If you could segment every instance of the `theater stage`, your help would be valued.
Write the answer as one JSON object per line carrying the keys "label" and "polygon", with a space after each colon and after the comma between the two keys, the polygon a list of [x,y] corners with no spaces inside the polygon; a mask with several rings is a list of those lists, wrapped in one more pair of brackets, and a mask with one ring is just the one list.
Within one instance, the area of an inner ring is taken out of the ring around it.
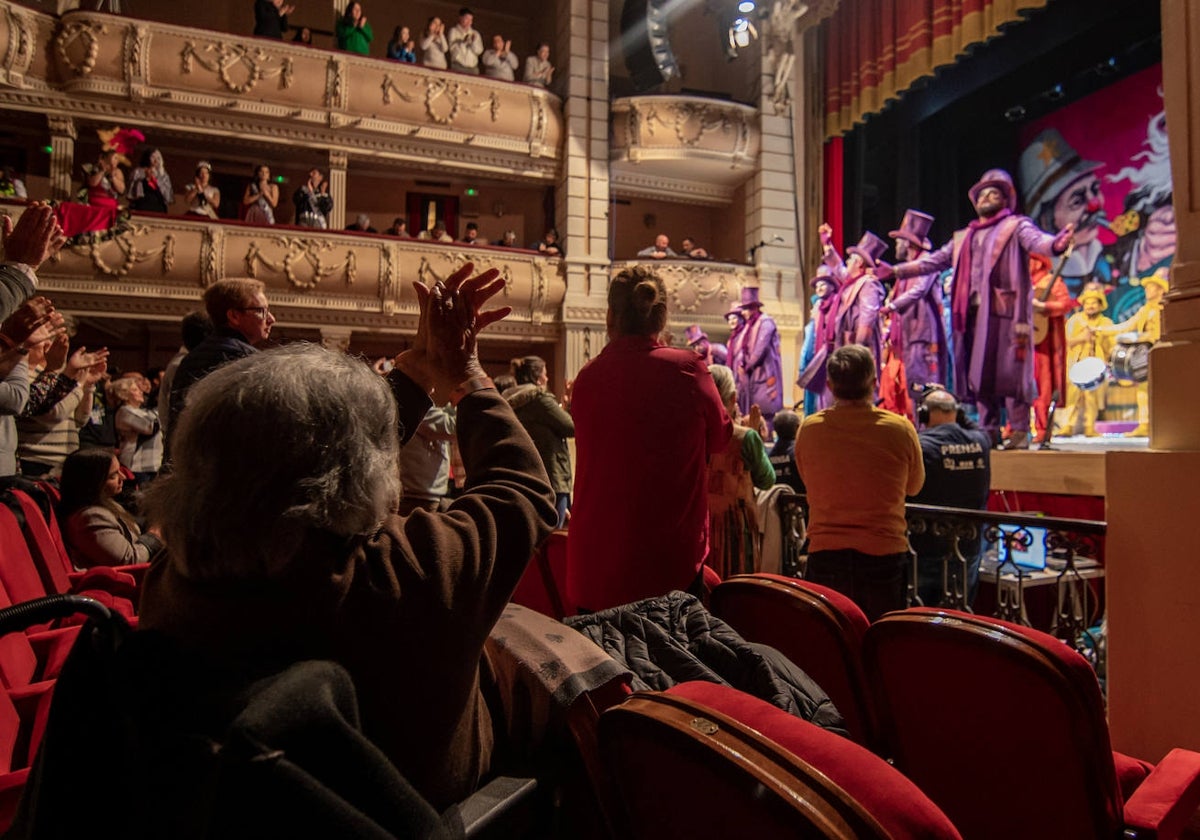
{"label": "theater stage", "polygon": [[1105,457],[1111,452],[1147,451],[1149,442],[1146,437],[1128,438],[1118,435],[1108,435],[1090,438],[1081,436],[1055,437],[1050,450],[993,451],[991,455],[991,486],[993,491],[1105,497]]}

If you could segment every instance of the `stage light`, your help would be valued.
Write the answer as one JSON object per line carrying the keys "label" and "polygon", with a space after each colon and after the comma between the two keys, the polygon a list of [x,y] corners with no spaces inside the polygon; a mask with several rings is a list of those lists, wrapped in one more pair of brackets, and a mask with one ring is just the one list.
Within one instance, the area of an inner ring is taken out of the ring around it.
{"label": "stage light", "polygon": [[755,11],[756,3],[752,0],[741,0],[738,5],[738,11],[742,14],[749,14]]}
{"label": "stage light", "polygon": [[1004,115],[1005,119],[1014,123],[1023,121],[1026,118],[1027,112],[1024,106],[1020,105],[1016,105],[1005,110]]}
{"label": "stage light", "polygon": [[1061,83],[1055,85],[1044,94],[1046,98],[1052,101],[1057,101],[1063,99],[1065,96],[1065,89]]}
{"label": "stage light", "polygon": [[736,55],[736,50],[748,47],[751,42],[757,38],[758,34],[753,24],[748,18],[738,17],[733,20],[729,28],[728,39],[732,57]]}

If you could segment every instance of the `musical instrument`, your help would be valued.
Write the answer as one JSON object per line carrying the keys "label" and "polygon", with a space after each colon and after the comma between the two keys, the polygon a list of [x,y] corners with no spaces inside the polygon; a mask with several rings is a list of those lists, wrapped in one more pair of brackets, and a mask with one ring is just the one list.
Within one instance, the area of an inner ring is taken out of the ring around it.
{"label": "musical instrument", "polygon": [[1073,364],[1068,372],[1068,377],[1071,383],[1081,390],[1086,391],[1094,390],[1103,384],[1108,374],[1108,367],[1102,359],[1095,357],[1088,357]]}
{"label": "musical instrument", "polygon": [[1151,343],[1137,340],[1136,334],[1124,334],[1118,337],[1118,342],[1111,353],[1109,363],[1114,378],[1122,385],[1138,384],[1148,381],[1149,355],[1152,347]]}
{"label": "musical instrument", "polygon": [[[1065,264],[1073,252],[1074,244],[1073,240],[1062,256],[1049,281],[1036,298],[1040,302],[1044,303],[1048,300],[1055,283],[1059,281]],[[1033,342],[1035,346],[1045,339],[1049,331],[1049,316],[1035,309],[1033,313],[1032,324]]]}

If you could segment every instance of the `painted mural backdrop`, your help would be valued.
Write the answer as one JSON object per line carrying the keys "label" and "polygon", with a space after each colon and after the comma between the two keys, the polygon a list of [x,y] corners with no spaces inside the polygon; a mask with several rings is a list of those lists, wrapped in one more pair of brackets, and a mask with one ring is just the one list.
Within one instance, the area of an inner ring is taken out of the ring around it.
{"label": "painted mural backdrop", "polygon": [[1108,289],[1109,316],[1118,322],[1133,314],[1145,299],[1140,280],[1171,264],[1175,249],[1176,237],[1160,64],[1118,82],[1031,123],[1022,131],[1018,182],[1024,209],[1046,231],[1056,231],[1069,222],[1076,223],[1076,247],[1062,274],[1074,296],[1088,281],[1098,281]]}

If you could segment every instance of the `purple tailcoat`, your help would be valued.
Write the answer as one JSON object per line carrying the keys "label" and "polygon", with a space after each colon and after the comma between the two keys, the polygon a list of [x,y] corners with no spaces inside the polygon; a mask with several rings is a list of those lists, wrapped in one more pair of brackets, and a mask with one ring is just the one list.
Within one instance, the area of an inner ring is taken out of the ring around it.
{"label": "purple tailcoat", "polygon": [[825,253],[824,262],[830,266],[839,286],[839,290],[833,293],[842,295],[841,299],[835,347],[851,344],[861,344],[870,350],[875,360],[877,377],[882,373],[882,331],[880,321],[880,311],[884,302],[885,292],[880,282],[872,275],[864,275],[847,285],[847,269],[840,255],[831,248]]}
{"label": "purple tailcoat", "polygon": [[744,323],[732,329],[727,344],[727,360],[726,364],[731,370],[734,378],[739,412],[743,415],[748,414],[749,408],[748,400],[749,396],[749,390],[743,373],[741,364],[744,353],[743,345],[747,327]]}
{"label": "purple tailcoat", "polygon": [[906,378],[910,386],[942,382],[947,368],[947,348],[942,312],[942,292],[938,272],[897,280],[893,293],[892,305],[897,312],[893,317],[899,319],[900,352],[905,366]]}
{"label": "purple tailcoat", "polygon": [[[1050,257],[1055,236],[1041,230],[1027,217],[1014,215],[981,230],[962,229],[941,248],[918,259],[895,267],[896,278],[935,273],[954,267],[951,302],[961,283],[967,283],[970,296],[978,295],[979,305],[974,321],[979,327],[970,335],[954,326],[955,389],[960,398],[988,401],[998,398],[1013,398],[1030,404],[1036,396],[1032,334],[1032,285],[1029,272],[1029,253]],[[970,277],[963,277],[963,255],[972,247]],[[1018,349],[1024,346],[1024,359],[1018,358]],[[990,343],[994,348],[994,355],[987,352]]]}
{"label": "purple tailcoat", "polygon": [[[741,366],[744,372],[742,379],[745,385],[747,407],[744,413],[749,413],[749,405],[758,405],[764,417],[770,418],[783,407],[782,389],[783,385],[779,335],[774,320],[760,311],[749,319],[743,332]],[[739,408],[743,389],[739,383]]]}

